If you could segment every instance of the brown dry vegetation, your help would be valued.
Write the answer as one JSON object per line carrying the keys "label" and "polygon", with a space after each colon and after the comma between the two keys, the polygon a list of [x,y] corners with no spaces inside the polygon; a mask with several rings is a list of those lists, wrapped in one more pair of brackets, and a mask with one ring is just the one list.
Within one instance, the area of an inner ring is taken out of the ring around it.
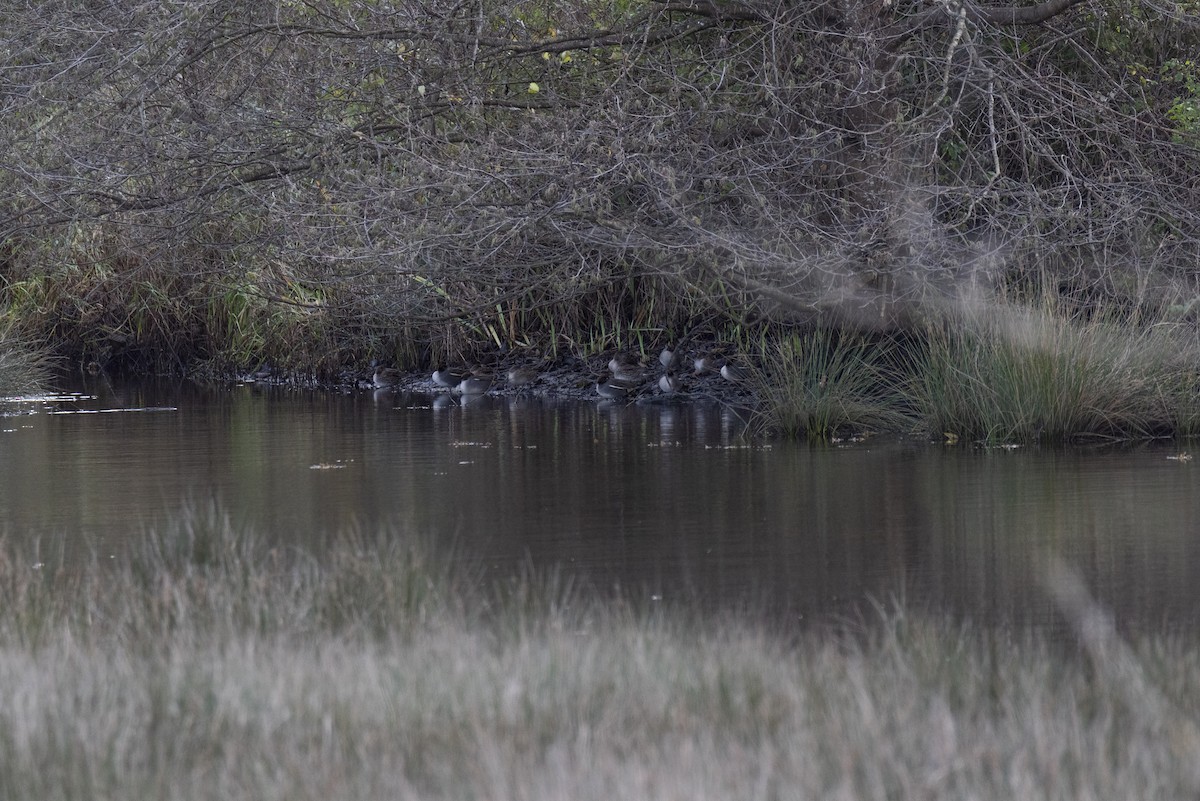
{"label": "brown dry vegetation", "polygon": [[376,357],[414,366],[499,348],[535,348],[554,355],[660,343],[686,335],[754,340],[763,323],[895,331],[1005,292],[1056,297],[1084,313],[1098,303],[1191,322],[1196,299],[1200,240],[1200,76],[1193,58],[1200,41],[1191,0],[1149,6],[1113,0],[1054,0],[1033,6],[864,2],[569,2],[322,0],[166,4],[121,0],[84,6],[66,2],[14,4],[0,13],[6,76],[0,90],[0,305],[23,330],[78,359],[178,371],[203,363],[240,368],[262,360],[322,372]]}
{"label": "brown dry vegetation", "polygon": [[17,337],[3,327],[0,327],[0,398],[35,392],[46,386],[49,380],[53,363],[42,351]]}

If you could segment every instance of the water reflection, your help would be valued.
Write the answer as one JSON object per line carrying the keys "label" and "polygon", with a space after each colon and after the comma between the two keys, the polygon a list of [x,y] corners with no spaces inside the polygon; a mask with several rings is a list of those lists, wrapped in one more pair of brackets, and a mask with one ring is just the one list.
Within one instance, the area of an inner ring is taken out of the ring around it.
{"label": "water reflection", "polygon": [[[1200,500],[1191,464],[1169,460],[1166,445],[1124,449],[986,450],[872,441],[841,449],[745,440],[739,416],[717,405],[568,403],[490,396],[456,400],[444,395],[380,392],[341,395],[257,386],[211,391],[185,384],[88,385],[83,396],[12,405],[0,423],[0,527],[10,538],[64,547],[66,556],[117,551],[188,500],[213,500],[282,541],[316,542],[347,526],[434,533],[504,576],[526,563],[584,576],[591,584],[720,606],[751,598],[810,621],[855,614],[865,599],[897,597],[980,620],[1051,624],[1056,617],[1032,578],[1049,552],[1066,557],[1128,626],[1192,626],[1198,621],[1191,580],[1200,565]],[[122,414],[55,414],[103,409],[155,410]]]}

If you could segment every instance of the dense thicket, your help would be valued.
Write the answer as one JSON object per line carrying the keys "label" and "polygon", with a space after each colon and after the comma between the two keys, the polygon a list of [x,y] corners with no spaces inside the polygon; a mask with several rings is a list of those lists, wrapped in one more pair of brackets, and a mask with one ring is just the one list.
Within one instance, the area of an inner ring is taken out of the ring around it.
{"label": "dense thicket", "polygon": [[370,352],[414,360],[489,345],[585,350],[611,345],[616,331],[671,337],[702,321],[833,319],[843,325],[894,327],[998,290],[1053,291],[1077,300],[1187,310],[1200,293],[1200,63],[1195,1],[1151,5],[1120,0],[1055,0],[1022,8],[913,0],[763,1],[278,0],[30,2],[0,10],[0,260],[0,284],[9,313],[40,332],[101,353],[148,351],[173,358],[270,356],[326,365]]}

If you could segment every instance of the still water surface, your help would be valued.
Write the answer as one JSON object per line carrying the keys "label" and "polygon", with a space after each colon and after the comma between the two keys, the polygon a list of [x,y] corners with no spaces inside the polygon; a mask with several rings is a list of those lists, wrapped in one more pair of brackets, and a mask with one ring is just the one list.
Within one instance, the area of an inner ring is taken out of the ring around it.
{"label": "still water surface", "polygon": [[255,386],[208,390],[188,383],[114,385],[102,378],[53,401],[4,405],[0,425],[0,533],[65,560],[116,553],[185,506],[215,500],[235,518],[279,541],[313,545],[350,526],[404,538],[420,533],[448,543],[500,576],[526,568],[557,569],[592,586],[718,608],[751,601],[809,622],[857,615],[873,601],[903,598],[909,604],[991,624],[1060,626],[1037,578],[1051,553],[1073,564],[1126,628],[1181,628],[1200,624],[1200,463],[1171,459],[1181,447],[1168,443],[1135,447],[1007,450],[876,440],[836,448],[744,438],[738,417],[716,405],[619,405],[489,397],[461,406],[444,396],[395,393],[334,394]]}

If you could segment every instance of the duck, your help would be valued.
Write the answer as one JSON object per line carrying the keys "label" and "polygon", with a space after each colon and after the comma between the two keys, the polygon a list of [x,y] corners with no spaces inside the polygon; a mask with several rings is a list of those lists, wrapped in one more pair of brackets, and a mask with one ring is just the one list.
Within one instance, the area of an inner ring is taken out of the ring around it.
{"label": "duck", "polygon": [[673,394],[679,390],[680,386],[680,380],[674,375],[668,373],[661,376],[658,381],[658,388],[664,394]]}
{"label": "duck", "polygon": [[735,383],[743,382],[748,378],[748,374],[743,368],[727,362],[720,368],[720,375],[726,380]]}
{"label": "duck", "polygon": [[495,379],[491,376],[472,375],[460,381],[456,386],[454,391],[460,395],[481,395],[487,393],[491,388]]}
{"label": "duck", "polygon": [[470,375],[469,371],[461,367],[447,367],[442,369],[433,371],[432,379],[435,384],[447,388],[454,389],[462,382],[467,379]]}
{"label": "duck", "polygon": [[715,364],[713,360],[710,356],[704,355],[695,358],[693,362],[694,370],[694,375],[704,375],[715,371]]}
{"label": "duck", "polygon": [[611,400],[626,400],[636,388],[636,384],[623,380],[612,375],[601,379],[596,385],[596,391],[603,398]]}
{"label": "duck", "polygon": [[608,369],[611,373],[635,371],[641,369],[641,362],[629,354],[621,352],[617,352],[608,363]]}
{"label": "duck", "polygon": [[667,345],[660,353],[658,359],[663,368],[670,370],[675,362],[675,350],[671,345]]}
{"label": "duck", "polygon": [[539,374],[537,370],[531,367],[518,367],[507,370],[506,377],[507,383],[512,386],[522,386],[531,383],[537,379]]}
{"label": "duck", "polygon": [[646,371],[639,367],[635,366],[625,366],[611,371],[612,379],[618,382],[633,385],[644,383],[647,379],[648,375]]}
{"label": "duck", "polygon": [[638,384],[644,382],[647,378],[647,374],[641,363],[626,354],[618,353],[608,362],[608,369],[614,381],[630,384]]}
{"label": "duck", "polygon": [[400,371],[394,368],[386,367],[382,366],[378,361],[373,361],[372,364],[373,369],[372,382],[375,388],[379,389],[395,387],[400,381],[401,376]]}

